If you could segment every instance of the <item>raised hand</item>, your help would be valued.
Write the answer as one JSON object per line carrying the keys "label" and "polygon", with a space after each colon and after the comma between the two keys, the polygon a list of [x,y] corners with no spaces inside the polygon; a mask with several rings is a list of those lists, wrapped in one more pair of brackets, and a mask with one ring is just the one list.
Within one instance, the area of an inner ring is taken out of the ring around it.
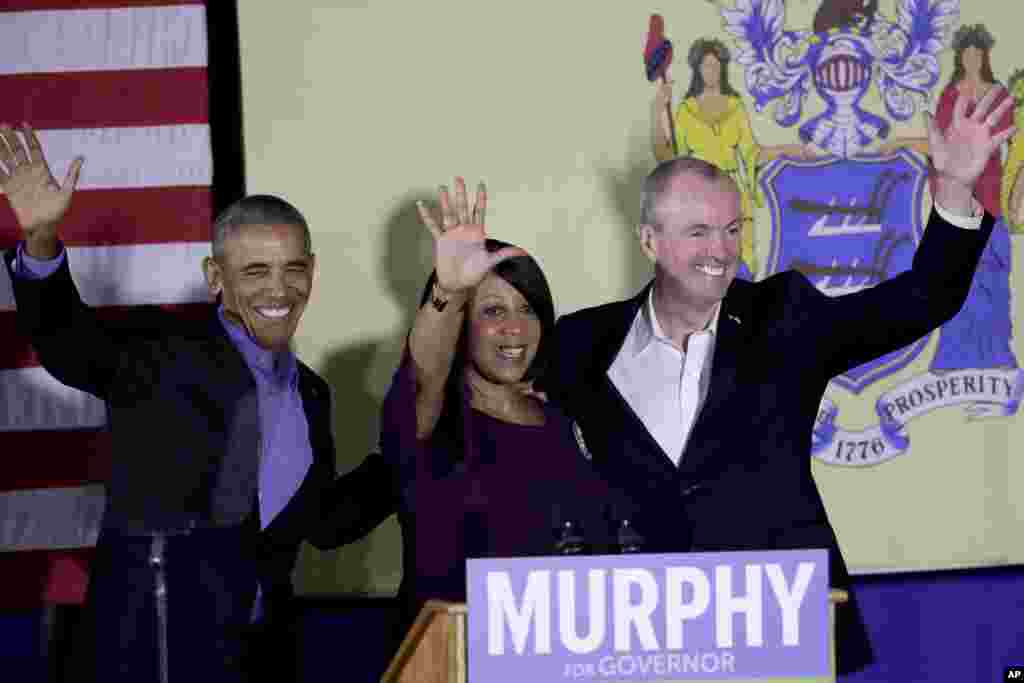
{"label": "raised hand", "polygon": [[0,187],[6,195],[24,234],[27,250],[30,255],[41,258],[51,258],[57,254],[57,229],[69,206],[84,160],[79,157],[72,162],[62,185],[58,185],[51,173],[38,138],[30,126],[23,124],[22,131],[24,143],[10,126],[5,124],[0,127]]}
{"label": "raised hand", "polygon": [[506,259],[525,254],[524,250],[514,247],[507,247],[494,252],[488,252],[485,246],[486,234],[484,222],[487,200],[486,188],[481,182],[478,188],[474,207],[470,213],[464,178],[455,179],[455,198],[453,203],[445,186],[439,191],[440,220],[420,201],[417,206],[421,220],[433,236],[435,245],[435,267],[439,288],[449,292],[464,292],[478,285],[493,267]]}
{"label": "raised hand", "polygon": [[1013,102],[1012,97],[1005,97],[999,105],[992,110],[992,104],[1002,88],[994,85],[978,103],[973,113],[967,117],[968,97],[958,94],[949,126],[944,130],[939,130],[930,114],[925,114],[929,146],[933,166],[940,179],[972,190],[992,154],[1015,133],[1016,128],[1012,126],[994,135],[992,129],[996,126]]}

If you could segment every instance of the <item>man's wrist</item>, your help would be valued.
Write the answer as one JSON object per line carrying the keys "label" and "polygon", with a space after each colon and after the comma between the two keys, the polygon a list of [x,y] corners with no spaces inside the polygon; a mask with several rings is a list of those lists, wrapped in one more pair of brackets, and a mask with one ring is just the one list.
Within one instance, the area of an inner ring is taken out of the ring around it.
{"label": "man's wrist", "polygon": [[952,214],[966,218],[975,216],[975,203],[973,197],[973,188],[951,179],[941,173],[936,176],[936,185],[934,201],[945,210]]}
{"label": "man's wrist", "polygon": [[40,260],[51,260],[57,257],[60,252],[60,246],[59,241],[56,237],[48,238],[27,238],[25,241],[25,253],[32,258]]}

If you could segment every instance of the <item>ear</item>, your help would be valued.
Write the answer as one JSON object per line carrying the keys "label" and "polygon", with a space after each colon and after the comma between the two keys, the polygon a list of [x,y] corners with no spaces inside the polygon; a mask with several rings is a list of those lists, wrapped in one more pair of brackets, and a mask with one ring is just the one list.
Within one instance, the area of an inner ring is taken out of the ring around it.
{"label": "ear", "polygon": [[202,265],[205,278],[211,295],[215,298],[220,295],[223,289],[223,272],[220,266],[213,258],[208,256],[203,260]]}
{"label": "ear", "polygon": [[657,249],[658,231],[655,226],[648,224],[639,224],[636,229],[641,249],[643,252],[652,263],[657,263]]}

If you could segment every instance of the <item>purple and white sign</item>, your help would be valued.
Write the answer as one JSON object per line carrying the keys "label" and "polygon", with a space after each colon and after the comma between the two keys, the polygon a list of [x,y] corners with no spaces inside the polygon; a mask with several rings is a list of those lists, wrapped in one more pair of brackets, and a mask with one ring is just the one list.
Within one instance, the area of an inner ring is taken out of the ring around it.
{"label": "purple and white sign", "polygon": [[468,672],[470,681],[640,681],[674,679],[728,680],[762,678],[829,675],[828,566],[826,550],[801,550],[686,554],[649,554],[468,560]]}

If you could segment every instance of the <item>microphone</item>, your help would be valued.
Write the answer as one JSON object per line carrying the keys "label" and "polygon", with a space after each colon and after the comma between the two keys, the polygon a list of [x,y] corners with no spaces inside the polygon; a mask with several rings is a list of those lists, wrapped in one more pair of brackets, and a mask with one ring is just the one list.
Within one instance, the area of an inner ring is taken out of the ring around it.
{"label": "microphone", "polygon": [[552,527],[554,539],[552,551],[556,555],[583,555],[590,554],[590,548],[586,541],[582,524],[576,520],[564,515],[562,506],[556,502],[552,507]]}

